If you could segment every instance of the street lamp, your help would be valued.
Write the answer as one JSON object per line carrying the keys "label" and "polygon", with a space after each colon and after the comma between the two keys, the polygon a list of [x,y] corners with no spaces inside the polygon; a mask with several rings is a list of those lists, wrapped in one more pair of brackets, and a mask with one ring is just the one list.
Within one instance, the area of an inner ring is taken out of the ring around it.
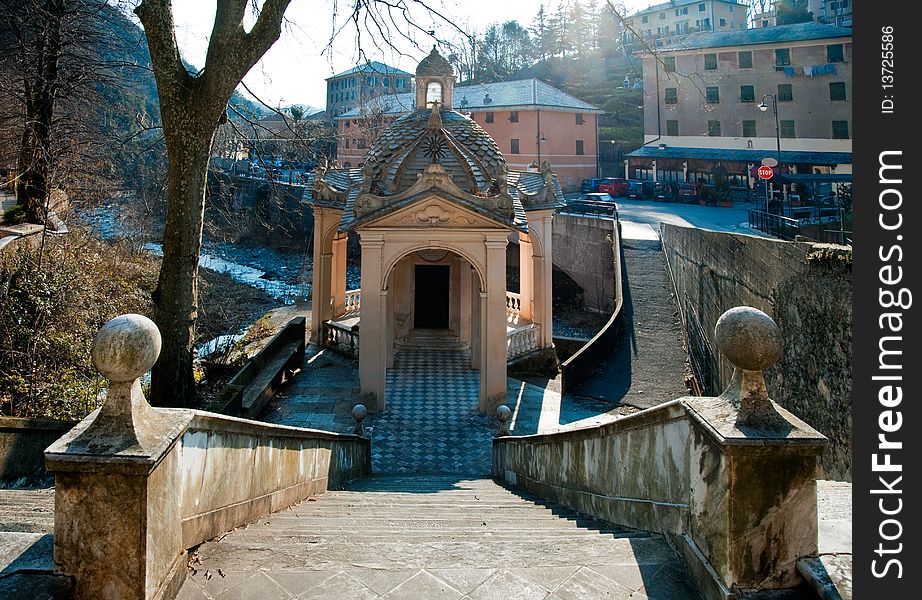
{"label": "street lamp", "polygon": [[[781,173],[781,157],[780,134],[780,124],[777,103],[777,96],[769,93],[764,94],[758,107],[760,111],[765,112],[769,109],[766,103],[766,98],[771,98],[772,102],[772,108],[775,120],[776,127],[777,163],[778,172]],[[766,203],[769,201],[766,197]]]}

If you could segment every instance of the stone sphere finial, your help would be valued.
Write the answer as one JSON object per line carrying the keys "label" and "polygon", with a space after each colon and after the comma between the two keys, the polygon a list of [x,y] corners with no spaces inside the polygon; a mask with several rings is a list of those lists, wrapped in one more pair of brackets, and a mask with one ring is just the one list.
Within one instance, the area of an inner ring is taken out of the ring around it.
{"label": "stone sphere finial", "polygon": [[500,425],[496,435],[500,436],[509,435],[508,422],[512,415],[511,409],[506,405],[502,404],[497,407],[496,412],[496,416],[500,423]]}
{"label": "stone sphere finial", "polygon": [[368,411],[365,405],[361,404],[357,404],[352,408],[351,414],[355,422],[354,433],[357,435],[364,435],[365,431],[363,421],[367,417]]}
{"label": "stone sphere finial", "polygon": [[99,372],[112,382],[131,382],[145,374],[156,362],[160,353],[162,342],[161,335],[156,325],[147,317],[137,314],[123,314],[112,319],[102,326],[95,337],[91,350],[92,362]]}
{"label": "stone sphere finial", "polygon": [[744,305],[727,310],[718,320],[715,329],[715,338],[721,354],[736,367],[749,371],[763,371],[773,365],[782,356],[783,344],[781,330],[772,318],[761,310]]}

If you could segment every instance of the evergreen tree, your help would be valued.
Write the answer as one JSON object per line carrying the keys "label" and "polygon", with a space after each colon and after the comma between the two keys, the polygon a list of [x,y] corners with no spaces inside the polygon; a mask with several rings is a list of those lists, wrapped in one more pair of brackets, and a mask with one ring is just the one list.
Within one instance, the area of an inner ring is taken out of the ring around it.
{"label": "evergreen tree", "polygon": [[543,62],[547,61],[550,45],[551,47],[550,30],[548,23],[548,17],[543,3],[541,3],[538,11],[532,25],[531,32],[533,34],[537,57]]}
{"label": "evergreen tree", "polygon": [[778,5],[776,15],[776,20],[778,25],[788,25],[813,21],[813,14],[808,8],[808,0],[781,0]]}

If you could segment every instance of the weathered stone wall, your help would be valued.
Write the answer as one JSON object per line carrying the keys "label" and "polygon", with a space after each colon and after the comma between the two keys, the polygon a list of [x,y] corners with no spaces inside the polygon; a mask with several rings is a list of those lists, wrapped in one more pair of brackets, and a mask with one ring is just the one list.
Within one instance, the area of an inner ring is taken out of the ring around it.
{"label": "weathered stone wall", "polygon": [[28,483],[40,482],[50,478],[44,466],[44,449],[76,425],[76,421],[55,421],[32,419],[0,418],[0,484],[11,484],[23,479]]}
{"label": "weathered stone wall", "polygon": [[851,355],[852,281],[850,248],[802,242],[788,242],[751,236],[664,225],[661,230],[664,251],[676,289],[678,303],[693,352],[696,322],[706,339],[703,345],[709,355],[705,393],[716,394],[722,391],[732,377],[732,365],[717,357],[713,328],[721,314],[733,306],[748,305],[769,313],[778,324],[784,337],[784,354],[777,364],[766,372],[766,381],[771,397],[829,438],[829,444],[820,461],[827,478],[851,480],[851,401],[852,379]]}
{"label": "weathered stone wall", "polygon": [[615,261],[613,255],[615,220],[564,215],[556,215],[553,222],[553,264],[568,275],[584,290],[583,299],[586,308],[610,314],[615,308]]}

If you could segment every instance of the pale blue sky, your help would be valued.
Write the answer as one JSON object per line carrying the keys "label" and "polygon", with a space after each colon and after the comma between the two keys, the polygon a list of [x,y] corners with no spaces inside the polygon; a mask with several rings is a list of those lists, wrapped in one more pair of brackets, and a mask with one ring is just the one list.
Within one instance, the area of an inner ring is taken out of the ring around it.
{"label": "pale blue sky", "polygon": [[[348,0],[293,0],[287,13],[288,21],[281,38],[244,80],[249,88],[269,104],[282,106],[298,103],[324,108],[325,78],[354,66],[358,58],[355,48],[354,28],[347,24],[334,43],[332,52],[322,53],[333,31],[333,9],[338,7],[340,27],[351,4]],[[515,19],[528,27],[541,4],[541,0],[427,0],[428,4],[465,29],[481,32],[491,23]],[[173,5],[178,39],[184,56],[193,64],[202,65],[214,14],[214,3],[207,0],[174,0]],[[412,72],[417,62],[431,49],[432,41],[426,33],[417,31],[413,36],[423,50],[416,49],[408,42],[400,41],[398,46],[405,56],[389,48],[376,50],[372,39],[363,34],[363,46],[370,58]],[[449,24],[435,22],[419,11],[415,17],[424,29],[436,29],[436,36],[443,38],[458,37]],[[630,14],[657,2],[650,0],[616,0],[616,5],[624,5]],[[545,2],[546,10],[554,10],[560,1]],[[378,35],[378,44],[385,47]]]}

